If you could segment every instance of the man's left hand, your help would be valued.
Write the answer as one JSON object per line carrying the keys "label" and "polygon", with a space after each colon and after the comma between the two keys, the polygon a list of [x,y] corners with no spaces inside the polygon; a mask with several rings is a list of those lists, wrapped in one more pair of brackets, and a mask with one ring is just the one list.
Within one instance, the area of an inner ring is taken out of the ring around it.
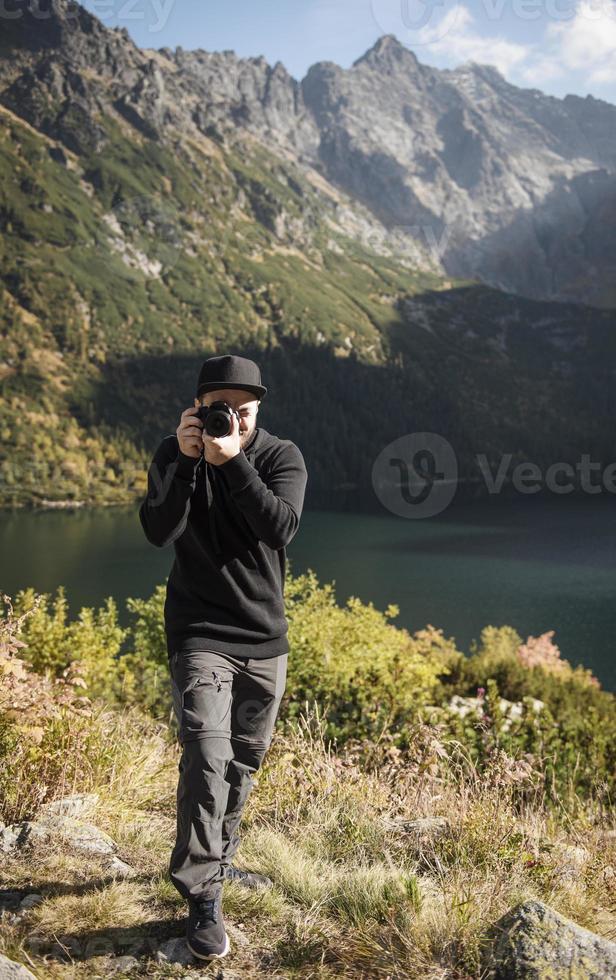
{"label": "man's left hand", "polygon": [[220,465],[239,454],[241,449],[240,442],[240,438],[239,421],[237,415],[231,414],[232,429],[228,435],[220,437],[215,437],[210,435],[203,429],[202,435],[204,450],[204,457],[206,461],[216,465]]}

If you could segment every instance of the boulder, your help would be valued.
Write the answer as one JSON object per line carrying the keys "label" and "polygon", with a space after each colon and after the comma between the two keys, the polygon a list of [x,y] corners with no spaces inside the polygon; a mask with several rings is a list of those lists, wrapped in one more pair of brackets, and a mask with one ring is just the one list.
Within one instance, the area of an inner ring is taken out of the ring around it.
{"label": "boulder", "polygon": [[33,974],[24,966],[15,962],[0,954],[0,980],[36,980]]}
{"label": "boulder", "polygon": [[0,852],[7,853],[27,844],[46,844],[61,839],[63,844],[74,850],[103,855],[114,855],[117,850],[117,845],[106,833],[95,826],[66,815],[44,811],[33,820],[7,826],[0,830]]}
{"label": "boulder", "polygon": [[55,800],[53,800],[41,805],[38,812],[41,815],[45,814],[66,816],[75,818],[80,816],[95,806],[99,799],[98,793],[84,793],[82,794],[74,794]]}
{"label": "boulder", "polygon": [[490,931],[493,942],[487,956],[485,980],[591,980],[608,980],[616,977],[616,944],[580,926],[539,901],[529,900],[512,909],[501,918]]}
{"label": "boulder", "polygon": [[12,825],[4,825],[0,830],[0,852],[4,853],[8,853],[17,847],[21,842],[20,837],[22,830],[22,825],[18,824]]}

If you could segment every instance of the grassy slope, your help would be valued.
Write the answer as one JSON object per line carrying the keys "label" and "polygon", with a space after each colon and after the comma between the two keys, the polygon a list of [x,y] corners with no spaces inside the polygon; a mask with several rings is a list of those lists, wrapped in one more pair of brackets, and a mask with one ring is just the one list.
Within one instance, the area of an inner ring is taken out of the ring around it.
{"label": "grassy slope", "polygon": [[[431,978],[441,980],[479,979],[486,931],[508,908],[528,898],[540,898],[586,927],[608,936],[615,923],[610,907],[610,864],[616,860],[614,832],[606,818],[592,812],[557,822],[538,802],[520,813],[511,802],[516,773],[497,768],[492,779],[481,778],[463,759],[449,769],[434,762],[439,740],[433,736],[417,747],[415,758],[401,768],[394,756],[370,773],[348,753],[332,754],[323,740],[318,717],[312,710],[304,721],[276,734],[244,813],[237,864],[272,876],[273,890],[251,893],[235,883],[224,884],[223,908],[232,948],[225,969],[250,980],[264,975],[289,978]],[[167,865],[175,837],[175,795],[179,752],[162,727],[132,712],[100,712],[94,721],[89,752],[96,764],[75,789],[99,794],[98,802],[81,817],[108,833],[118,844],[118,856],[137,871],[132,879],[111,876],[103,858],[77,852],[60,841],[6,857],[3,864],[4,887],[43,894],[43,902],[16,922],[5,916],[0,929],[0,949],[8,956],[33,968],[38,977],[91,978],[109,975],[114,955],[133,954],[139,964],[125,976],[171,977],[171,967],[154,961],[153,950],[170,938],[184,938],[186,906],[168,879]],[[426,816],[443,816],[449,825],[445,833],[415,835],[404,822]]]}

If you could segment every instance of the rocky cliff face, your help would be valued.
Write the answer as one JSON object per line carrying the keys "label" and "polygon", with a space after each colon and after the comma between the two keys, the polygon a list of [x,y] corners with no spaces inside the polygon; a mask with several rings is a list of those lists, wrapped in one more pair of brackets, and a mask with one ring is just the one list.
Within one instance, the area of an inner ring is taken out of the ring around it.
{"label": "rocky cliff face", "polygon": [[326,174],[365,203],[387,224],[399,224],[435,250],[448,274],[475,277],[534,298],[569,298],[611,306],[616,297],[612,283],[616,257],[609,219],[616,203],[616,107],[590,98],[554,99],[534,89],[521,90],[506,82],[495,68],[473,64],[442,71],[424,66],[392,36],[384,36],[346,72],[333,64],[314,64],[302,82],[303,96],[318,123],[321,137],[319,155]]}
{"label": "rocky cliff face", "polygon": [[401,248],[410,249],[422,264],[452,275],[475,278],[528,297],[578,301],[600,306],[616,306],[616,248],[613,232],[616,221],[616,107],[597,99],[568,96],[563,100],[511,85],[491,66],[467,63],[454,70],[440,70],[424,65],[392,35],[385,35],[347,70],[327,61],[313,65],[299,83],[278,62],[272,67],[261,57],[241,59],[232,51],[139,50],[125,31],[108,29],[72,0],[48,0],[44,11],[30,0],[4,0],[7,12],[0,44],[0,102],[76,153],[99,148],[108,137],[99,121],[102,113],[143,136],[171,144],[199,133],[218,140],[234,140],[248,131],[270,151],[284,156],[329,189],[330,197],[343,196],[348,234],[365,234],[366,217],[394,233]]}

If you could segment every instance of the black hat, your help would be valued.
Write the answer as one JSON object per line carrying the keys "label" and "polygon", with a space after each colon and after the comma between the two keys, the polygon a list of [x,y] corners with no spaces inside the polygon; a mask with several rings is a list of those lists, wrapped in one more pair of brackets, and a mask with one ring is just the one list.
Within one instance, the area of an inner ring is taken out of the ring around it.
{"label": "black hat", "polygon": [[267,392],[267,388],[261,384],[261,374],[258,365],[250,359],[236,355],[221,355],[208,358],[203,364],[199,376],[196,397],[200,397],[206,392],[221,388],[231,388],[248,390],[263,398]]}

